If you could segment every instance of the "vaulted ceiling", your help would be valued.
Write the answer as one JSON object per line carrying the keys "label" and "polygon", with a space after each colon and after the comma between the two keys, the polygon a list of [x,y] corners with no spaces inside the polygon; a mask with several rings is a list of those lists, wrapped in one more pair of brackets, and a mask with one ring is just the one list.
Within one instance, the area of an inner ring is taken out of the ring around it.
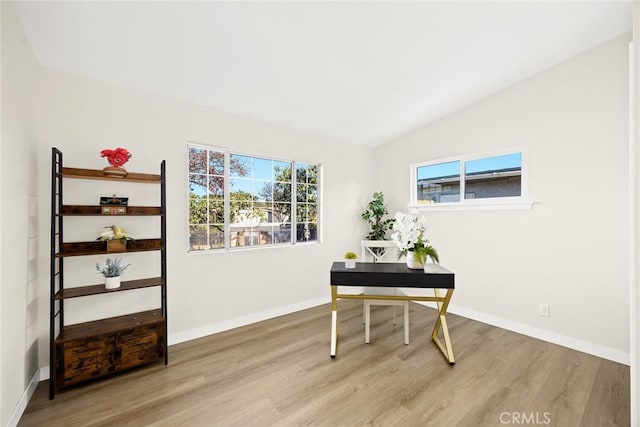
{"label": "vaulted ceiling", "polygon": [[69,2],[43,2],[18,2],[14,4],[34,53],[43,66],[133,88],[137,88],[298,129],[302,129],[347,142],[374,146],[388,141],[592,47],[632,30],[632,2],[572,2],[475,1],[469,2]]}

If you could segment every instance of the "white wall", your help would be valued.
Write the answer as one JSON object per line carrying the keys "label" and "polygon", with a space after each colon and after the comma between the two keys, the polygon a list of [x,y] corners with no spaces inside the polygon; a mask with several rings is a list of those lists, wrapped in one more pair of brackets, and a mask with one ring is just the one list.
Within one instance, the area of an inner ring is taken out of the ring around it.
{"label": "white wall", "polygon": [[[629,364],[628,209],[628,35],[613,40],[504,90],[379,148],[375,151],[376,186],[386,193],[392,210],[406,210],[409,203],[409,167],[411,163],[515,147],[523,147],[527,155],[529,196],[537,204],[529,211],[428,212],[430,239],[441,255],[441,263],[457,273],[452,311],[623,362]],[[551,317],[538,316],[538,302],[550,304]]]}
{"label": "white wall", "polygon": [[636,1],[634,5],[633,38],[632,52],[633,62],[632,66],[633,74],[631,78],[633,90],[631,94],[632,114],[632,138],[630,142],[632,146],[632,151],[635,156],[629,161],[633,165],[631,176],[634,206],[633,205],[631,221],[635,232],[633,238],[631,260],[632,264],[631,269],[633,275],[630,282],[631,290],[630,308],[631,312],[631,332],[630,336],[631,346],[631,367],[630,371],[631,385],[631,425],[638,425],[640,418],[638,414],[640,407],[640,330],[639,326],[640,304],[640,260],[638,256],[640,248],[640,219],[638,215],[640,204],[640,2]]}
{"label": "white wall", "polygon": [[[346,250],[358,251],[365,224],[358,218],[372,191],[372,151],[312,135],[142,92],[100,83],[43,68],[41,107],[43,111],[39,129],[41,169],[50,169],[50,147],[55,146],[63,151],[65,165],[73,167],[101,168],[107,164],[99,155],[100,149],[124,146],[134,154],[126,168],[132,171],[157,173],[161,159],[167,159],[168,238],[168,298],[170,343],[189,339],[226,328],[329,301],[329,268],[333,260],[339,260]],[[187,160],[187,145],[190,141],[224,147],[246,153],[322,163],[322,205],[323,243],[279,248],[188,255]],[[141,308],[154,291],[142,291],[95,297],[69,302],[66,315],[70,323],[103,314],[102,304],[110,310],[125,311]],[[115,192],[129,196],[131,205],[141,194],[139,190],[92,183],[85,185],[69,182],[64,194],[73,199],[92,199]],[[98,283],[94,267],[96,261],[105,257],[71,259],[76,267],[64,269],[70,281]],[[64,233],[72,233],[80,239],[93,239],[105,222],[102,218],[81,219],[69,218]],[[125,261],[135,264],[127,272],[127,280],[156,268],[152,254],[126,254]],[[122,223],[136,237],[154,237],[136,233],[147,232],[149,218],[136,223],[134,218]],[[43,208],[40,213],[42,228],[48,224],[48,212]],[[47,365],[48,356],[44,345],[40,352],[41,365]],[[44,276],[40,287],[42,300],[48,297]],[[43,321],[41,332],[42,343],[46,343],[46,326]],[[46,260],[47,245],[42,244],[41,253]],[[41,200],[43,206],[49,197],[46,193]],[[43,262],[40,269],[46,271],[47,263]]]}
{"label": "white wall", "polygon": [[0,425],[7,425],[38,367],[36,316],[37,247],[39,234],[37,217],[38,189],[38,177],[35,100],[38,66],[30,49],[24,40],[24,33],[15,15],[11,3],[1,2],[2,72],[2,137],[0,174],[2,211],[0,225],[0,400]]}

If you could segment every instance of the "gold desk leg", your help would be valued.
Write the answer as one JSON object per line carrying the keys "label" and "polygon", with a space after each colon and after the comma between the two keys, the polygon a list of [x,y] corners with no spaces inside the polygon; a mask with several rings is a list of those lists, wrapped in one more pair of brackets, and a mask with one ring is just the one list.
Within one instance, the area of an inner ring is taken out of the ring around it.
{"label": "gold desk leg", "polygon": [[[444,301],[437,301],[438,311],[439,313],[432,334],[432,338],[441,351],[445,356],[451,365],[455,365],[455,361],[452,348],[446,320],[446,313],[451,297],[453,293],[453,289],[448,289]],[[443,345],[438,336],[439,329],[442,329],[445,344]],[[434,289],[435,296],[440,299],[440,294],[438,289]]]}
{"label": "gold desk leg", "polygon": [[332,312],[331,335],[331,343],[330,356],[334,359],[336,355],[338,330],[337,329],[337,286],[331,285],[331,304]]}

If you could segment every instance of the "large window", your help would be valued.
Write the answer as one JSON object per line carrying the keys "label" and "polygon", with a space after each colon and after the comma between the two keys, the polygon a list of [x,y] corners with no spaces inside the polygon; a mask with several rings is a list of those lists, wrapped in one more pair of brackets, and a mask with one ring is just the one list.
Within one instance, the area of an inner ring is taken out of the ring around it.
{"label": "large window", "polygon": [[205,147],[189,145],[189,250],[193,251],[263,246],[287,245],[318,240],[319,165],[299,162],[258,157]]}
{"label": "large window", "polygon": [[523,197],[522,166],[522,152],[511,153],[485,157],[473,157],[417,164],[412,166],[413,205],[425,205],[449,203],[458,204],[468,202],[475,199],[484,199],[503,200]]}

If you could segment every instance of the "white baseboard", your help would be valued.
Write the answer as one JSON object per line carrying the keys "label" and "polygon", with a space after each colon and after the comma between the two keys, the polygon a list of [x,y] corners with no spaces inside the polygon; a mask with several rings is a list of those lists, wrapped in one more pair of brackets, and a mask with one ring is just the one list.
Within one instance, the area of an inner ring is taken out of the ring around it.
{"label": "white baseboard", "polygon": [[306,309],[315,307],[330,302],[330,297],[328,296],[297,303],[244,316],[229,320],[211,324],[175,333],[169,335],[168,344],[172,345],[188,341],[243,326],[280,316]]}
{"label": "white baseboard", "polygon": [[38,384],[41,379],[41,369],[38,369],[33,376],[22,395],[9,419],[7,423],[7,427],[13,427],[17,426],[19,421],[25,410],[32,396],[35,391]]}
{"label": "white baseboard", "polygon": [[47,366],[41,367],[39,371],[40,371],[40,381],[47,380],[49,379],[50,375],[50,368],[47,364]]}
{"label": "white baseboard", "polygon": [[[569,348],[629,366],[630,364],[630,354],[625,352],[596,344],[586,341],[531,326],[496,316],[460,307],[450,304],[448,312],[467,318],[508,330],[565,347]],[[435,303],[427,303],[428,306],[435,308]]]}

